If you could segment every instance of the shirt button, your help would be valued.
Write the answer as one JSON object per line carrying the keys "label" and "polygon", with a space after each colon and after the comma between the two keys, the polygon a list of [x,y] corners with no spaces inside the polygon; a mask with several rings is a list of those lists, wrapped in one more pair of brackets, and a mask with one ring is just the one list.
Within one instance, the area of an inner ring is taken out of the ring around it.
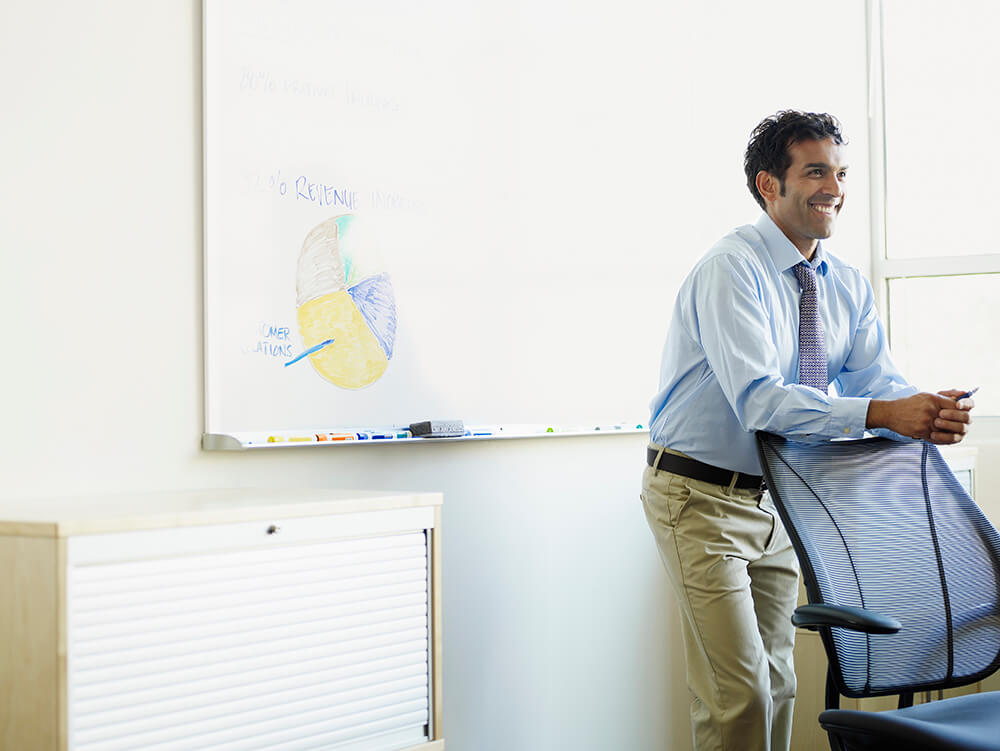
{"label": "shirt button", "polygon": [[849,427],[845,427],[843,430],[844,435],[845,434],[849,434],[851,433],[851,429]]}

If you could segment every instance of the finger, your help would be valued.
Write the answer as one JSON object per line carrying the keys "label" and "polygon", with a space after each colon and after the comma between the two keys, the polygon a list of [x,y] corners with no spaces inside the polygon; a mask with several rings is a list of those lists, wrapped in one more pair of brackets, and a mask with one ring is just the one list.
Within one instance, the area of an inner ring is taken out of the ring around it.
{"label": "finger", "polygon": [[937,392],[939,394],[951,398],[957,397],[966,392],[966,391],[958,389],[948,389]]}
{"label": "finger", "polygon": [[939,394],[933,399],[932,403],[940,409],[956,409],[959,403],[954,399],[946,395]]}
{"label": "finger", "polygon": [[938,431],[943,432],[960,433],[964,435],[967,431],[968,427],[966,423],[953,421],[952,421],[939,418],[935,419],[932,432]]}
{"label": "finger", "polygon": [[930,441],[935,444],[944,445],[951,445],[959,443],[964,437],[964,435],[958,433],[942,432],[932,432],[930,435]]}
{"label": "finger", "polygon": [[970,424],[972,421],[968,410],[952,409],[941,409],[937,415],[937,419],[945,420],[953,422],[960,422],[964,424]]}
{"label": "finger", "polygon": [[975,407],[975,403],[974,399],[970,398],[966,398],[958,401],[956,404],[959,409],[968,411]]}

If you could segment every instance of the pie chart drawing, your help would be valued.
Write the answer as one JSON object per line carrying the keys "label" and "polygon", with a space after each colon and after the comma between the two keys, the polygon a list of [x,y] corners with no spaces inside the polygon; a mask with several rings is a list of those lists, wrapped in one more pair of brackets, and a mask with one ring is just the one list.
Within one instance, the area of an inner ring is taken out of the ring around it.
{"label": "pie chart drawing", "polygon": [[361,389],[374,383],[384,374],[392,357],[397,323],[395,299],[389,276],[380,266],[377,246],[364,224],[355,214],[344,214],[327,219],[312,229],[305,238],[298,260],[296,277],[297,313],[300,334],[306,349],[317,347],[308,357],[315,371],[328,382],[345,389]]}

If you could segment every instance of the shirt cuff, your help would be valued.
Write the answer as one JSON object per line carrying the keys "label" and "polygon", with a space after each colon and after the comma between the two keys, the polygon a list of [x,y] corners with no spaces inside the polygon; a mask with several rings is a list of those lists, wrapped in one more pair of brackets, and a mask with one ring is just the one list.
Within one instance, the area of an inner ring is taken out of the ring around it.
{"label": "shirt cuff", "polygon": [[832,438],[862,438],[865,433],[868,409],[871,399],[866,397],[837,397],[831,398],[828,436]]}

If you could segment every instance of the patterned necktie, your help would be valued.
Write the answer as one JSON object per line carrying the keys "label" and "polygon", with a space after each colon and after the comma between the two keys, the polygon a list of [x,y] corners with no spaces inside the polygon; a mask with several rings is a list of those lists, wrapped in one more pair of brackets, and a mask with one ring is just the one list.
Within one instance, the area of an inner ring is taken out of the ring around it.
{"label": "patterned necktie", "polygon": [[812,386],[826,393],[828,389],[827,370],[827,359],[824,330],[818,307],[816,272],[808,263],[802,262],[793,267],[801,288],[799,327],[799,384]]}

